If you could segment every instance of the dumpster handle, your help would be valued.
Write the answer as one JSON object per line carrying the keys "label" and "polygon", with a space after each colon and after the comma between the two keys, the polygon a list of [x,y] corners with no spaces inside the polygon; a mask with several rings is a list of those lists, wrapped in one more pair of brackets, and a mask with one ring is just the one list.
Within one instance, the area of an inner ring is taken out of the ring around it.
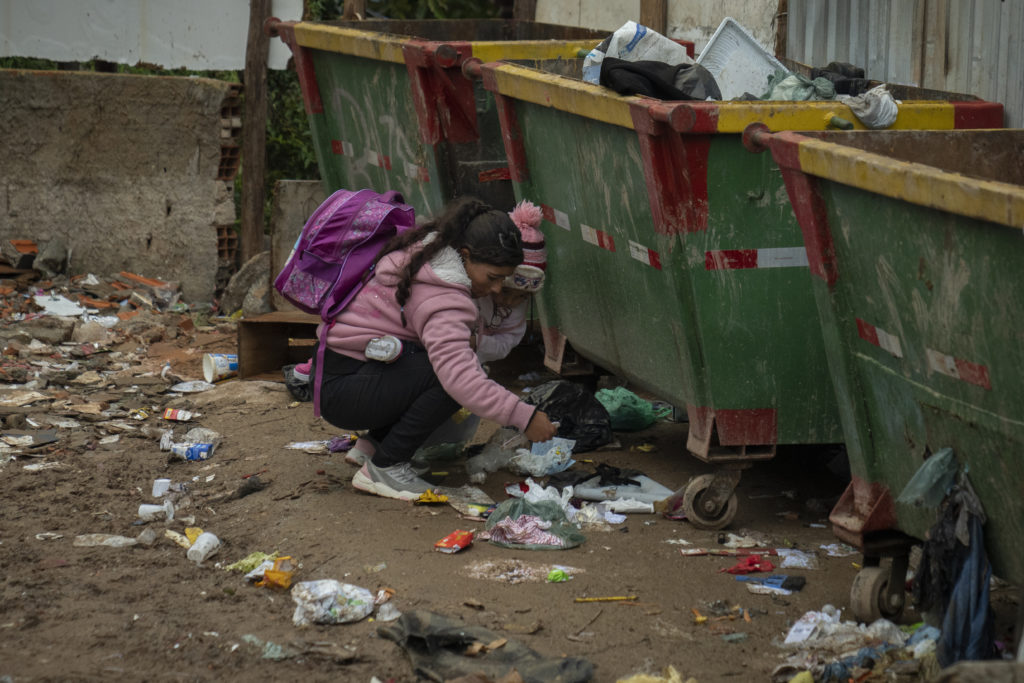
{"label": "dumpster handle", "polygon": [[279,18],[271,16],[264,21],[263,28],[264,34],[272,38],[279,37],[279,30],[281,25],[284,24]]}
{"label": "dumpster handle", "polygon": [[477,57],[471,57],[464,61],[461,67],[462,74],[468,79],[474,80],[478,80],[482,78],[482,60]]}
{"label": "dumpster handle", "polygon": [[438,65],[444,68],[449,68],[458,64],[459,55],[458,50],[450,44],[444,43],[434,48],[433,55]]}
{"label": "dumpster handle", "polygon": [[756,153],[760,153],[769,149],[773,136],[768,126],[761,122],[754,122],[745,127],[741,137],[742,143],[749,151]]}
{"label": "dumpster handle", "polygon": [[647,110],[652,119],[668,124],[674,131],[682,133],[692,130],[696,122],[696,114],[692,107],[685,104],[659,102],[649,106]]}

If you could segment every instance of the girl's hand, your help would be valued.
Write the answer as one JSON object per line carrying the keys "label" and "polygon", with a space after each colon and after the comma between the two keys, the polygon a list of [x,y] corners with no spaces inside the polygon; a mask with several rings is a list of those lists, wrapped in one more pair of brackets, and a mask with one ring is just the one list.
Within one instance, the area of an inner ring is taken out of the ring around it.
{"label": "girl's hand", "polygon": [[526,428],[525,434],[530,441],[535,442],[542,442],[547,441],[553,438],[557,435],[557,428],[543,411],[536,410]]}

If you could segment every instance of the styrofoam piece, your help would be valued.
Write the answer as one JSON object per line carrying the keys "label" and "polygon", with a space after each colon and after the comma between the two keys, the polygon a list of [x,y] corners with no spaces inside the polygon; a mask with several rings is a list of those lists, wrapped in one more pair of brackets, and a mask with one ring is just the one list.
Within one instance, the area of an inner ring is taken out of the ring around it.
{"label": "styrofoam piece", "polygon": [[779,70],[789,74],[789,70],[771,54],[765,50],[749,32],[733,18],[725,17],[696,61],[707,69],[715,78],[724,100],[729,100],[740,96],[747,92],[759,97],[768,90],[768,77]]}

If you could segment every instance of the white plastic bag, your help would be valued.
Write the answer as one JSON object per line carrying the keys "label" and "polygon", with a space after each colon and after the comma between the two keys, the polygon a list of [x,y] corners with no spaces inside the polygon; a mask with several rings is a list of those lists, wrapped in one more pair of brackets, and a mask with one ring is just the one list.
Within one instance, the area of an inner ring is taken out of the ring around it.
{"label": "white plastic bag", "polygon": [[297,626],[305,626],[312,623],[325,624],[335,624],[357,622],[371,614],[374,608],[374,598],[371,592],[367,589],[330,579],[296,583],[290,593],[297,605],[292,622]]}
{"label": "white plastic bag", "polygon": [[606,55],[628,61],[656,61],[672,64],[692,64],[693,60],[687,53],[685,48],[672,40],[649,28],[629,20],[598,46],[590,51],[584,59],[582,77],[584,81],[596,84],[600,84],[600,73],[602,61]]}

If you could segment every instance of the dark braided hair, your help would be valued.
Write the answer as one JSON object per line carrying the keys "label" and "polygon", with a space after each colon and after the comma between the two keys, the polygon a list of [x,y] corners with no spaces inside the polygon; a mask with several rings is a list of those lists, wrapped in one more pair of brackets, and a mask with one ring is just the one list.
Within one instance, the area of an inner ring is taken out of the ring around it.
{"label": "dark braided hair", "polygon": [[417,228],[405,232],[391,239],[377,254],[374,265],[386,254],[406,248],[420,241],[431,232],[438,233],[434,240],[414,252],[404,267],[396,287],[396,300],[402,309],[401,320],[405,326],[404,306],[408,299],[413,278],[426,263],[445,247],[468,250],[471,259],[490,265],[502,267],[519,265],[524,259],[520,232],[506,212],[495,209],[481,200],[468,196],[451,201],[437,218]]}

